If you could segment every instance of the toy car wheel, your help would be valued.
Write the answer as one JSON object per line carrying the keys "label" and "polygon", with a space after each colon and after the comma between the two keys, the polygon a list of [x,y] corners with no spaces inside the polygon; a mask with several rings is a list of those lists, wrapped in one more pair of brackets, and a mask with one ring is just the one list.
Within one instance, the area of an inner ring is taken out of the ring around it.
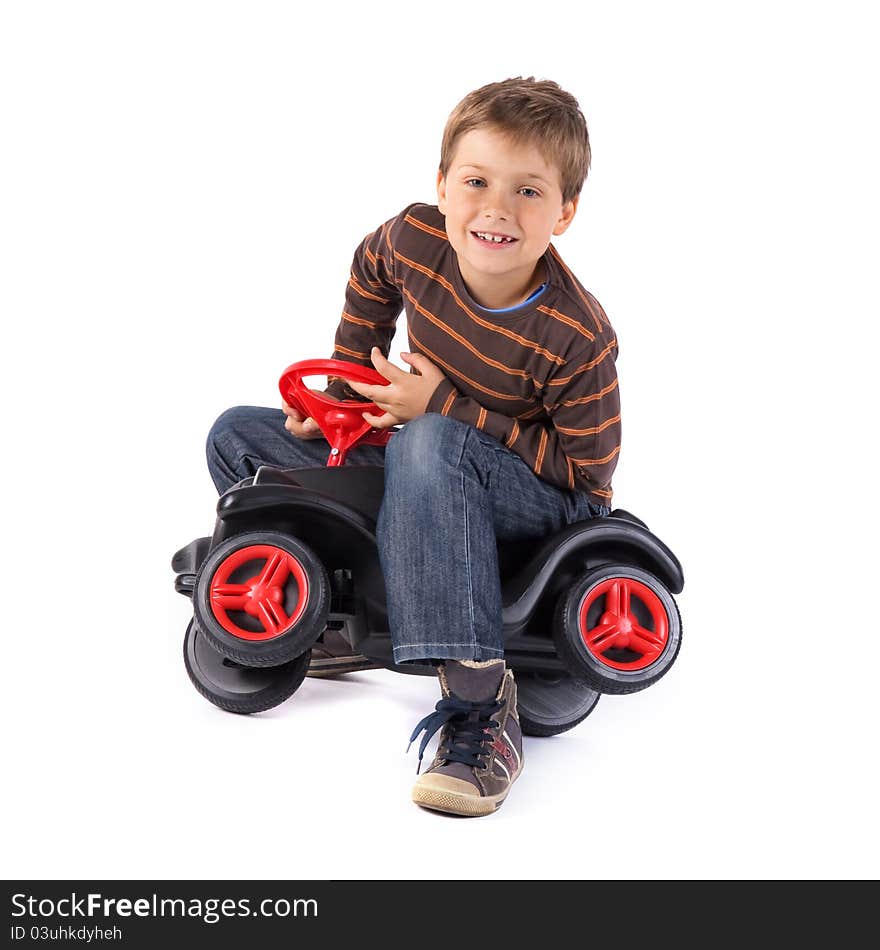
{"label": "toy car wheel", "polygon": [[601,695],[584,680],[566,674],[516,673],[517,705],[522,732],[526,735],[544,737],[555,735],[567,731],[581,722],[593,711]]}
{"label": "toy car wheel", "polygon": [[195,621],[209,643],[223,655],[245,666],[279,666],[309,650],[326,626],[330,600],[329,584],[326,571],[314,552],[295,538],[278,532],[256,531],[233,536],[219,545],[205,559],[196,578],[193,602]]}
{"label": "toy car wheel", "polygon": [[242,714],[258,713],[277,706],[292,695],[303,681],[308,668],[311,651],[307,651],[292,661],[276,667],[245,667],[224,656],[211,646],[192,620],[187,629],[184,641],[184,665],[195,688],[213,704],[226,711]]}
{"label": "toy car wheel", "polygon": [[624,694],[642,690],[655,682],[666,673],[676,659],[681,645],[682,629],[679,611],[671,594],[652,574],[636,566],[611,564],[593,570],[563,594],[558,602],[554,634],[558,653],[569,669],[603,693]]}

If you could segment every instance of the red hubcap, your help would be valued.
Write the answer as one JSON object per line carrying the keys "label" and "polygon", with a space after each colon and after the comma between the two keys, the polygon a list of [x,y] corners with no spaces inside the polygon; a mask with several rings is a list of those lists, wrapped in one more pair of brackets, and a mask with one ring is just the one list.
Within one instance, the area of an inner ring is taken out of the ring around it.
{"label": "red hubcap", "polygon": [[[646,585],[630,578],[612,577],[600,583],[584,597],[579,610],[579,631],[588,650],[602,664],[619,670],[634,671],[648,667],[662,654],[668,640],[669,626],[665,608],[657,594]],[[631,660],[625,653],[614,655],[617,650],[633,653]],[[646,623],[641,618],[650,618]]]}
{"label": "red hubcap", "polygon": [[[210,587],[210,605],[215,618],[226,631],[239,638],[253,641],[266,640],[281,636],[295,625],[305,609],[308,599],[308,581],[304,569],[296,557],[273,545],[252,545],[234,551],[221,562],[212,579]],[[255,623],[244,627],[245,618],[236,619],[236,613],[254,618]],[[251,629],[258,624],[263,629]]]}

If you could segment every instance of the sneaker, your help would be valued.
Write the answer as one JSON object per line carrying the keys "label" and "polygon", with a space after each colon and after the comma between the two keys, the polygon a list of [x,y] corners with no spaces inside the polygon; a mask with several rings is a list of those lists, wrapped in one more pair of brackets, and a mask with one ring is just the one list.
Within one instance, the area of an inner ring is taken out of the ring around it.
{"label": "sneaker", "polygon": [[307,676],[327,678],[350,672],[384,668],[380,664],[362,654],[355,653],[346,638],[338,630],[326,629],[322,636],[313,646]]}
{"label": "sneaker", "polygon": [[434,712],[419,723],[410,738],[410,743],[424,730],[425,734],[419,750],[419,767],[427,742],[442,727],[437,752],[428,770],[418,780],[412,792],[413,802],[430,809],[461,816],[481,816],[494,812],[503,802],[522,769],[522,735],[517,713],[516,688],[512,671],[506,669],[503,659],[482,662],[452,660],[439,667],[438,672],[443,698],[438,702]]}

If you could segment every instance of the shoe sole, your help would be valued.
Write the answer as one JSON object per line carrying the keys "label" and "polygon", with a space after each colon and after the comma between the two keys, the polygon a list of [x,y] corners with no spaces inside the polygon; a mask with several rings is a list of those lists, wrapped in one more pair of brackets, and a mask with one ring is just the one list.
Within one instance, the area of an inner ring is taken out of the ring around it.
{"label": "shoe sole", "polygon": [[490,814],[497,810],[505,800],[513,783],[520,775],[517,771],[506,790],[493,796],[480,796],[467,794],[445,787],[439,780],[443,776],[435,776],[433,784],[418,783],[413,789],[412,798],[413,802],[423,807],[433,810],[465,817],[478,817]]}
{"label": "shoe sole", "polygon": [[331,677],[346,673],[360,671],[383,668],[382,665],[362,655],[354,655],[343,658],[311,659],[306,676],[313,677]]}

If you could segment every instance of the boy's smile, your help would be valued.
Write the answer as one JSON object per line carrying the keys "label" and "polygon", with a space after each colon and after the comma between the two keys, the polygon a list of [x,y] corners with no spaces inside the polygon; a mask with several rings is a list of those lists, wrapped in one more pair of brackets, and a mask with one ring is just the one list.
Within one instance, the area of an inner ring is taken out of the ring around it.
{"label": "boy's smile", "polygon": [[438,207],[446,218],[446,230],[451,245],[456,252],[462,277],[476,300],[485,307],[497,309],[513,306],[523,301],[544,279],[543,267],[537,263],[546,251],[552,236],[562,234],[570,224],[577,208],[577,199],[563,203],[558,170],[531,144],[516,143],[502,131],[485,127],[468,131],[457,143],[447,176],[438,173]]}

